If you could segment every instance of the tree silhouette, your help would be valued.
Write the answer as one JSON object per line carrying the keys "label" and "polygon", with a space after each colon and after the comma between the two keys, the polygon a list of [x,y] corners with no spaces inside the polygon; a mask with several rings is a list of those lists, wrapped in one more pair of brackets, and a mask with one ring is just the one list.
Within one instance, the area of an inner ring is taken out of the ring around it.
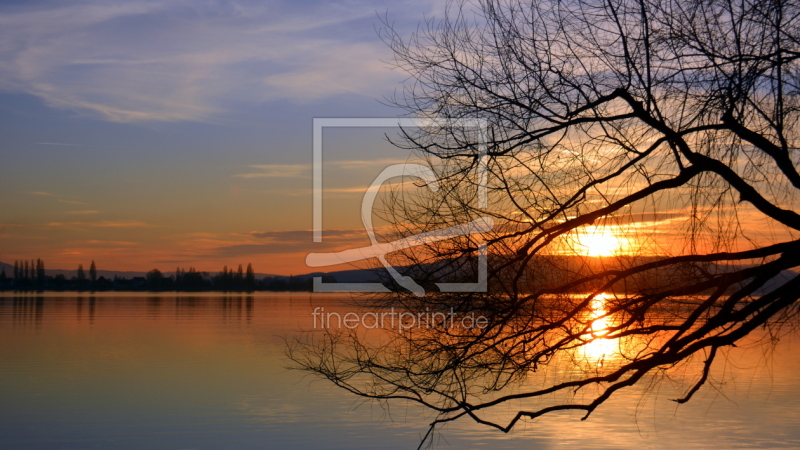
{"label": "tree silhouette", "polygon": [[215,285],[219,288],[227,291],[230,287],[230,275],[226,264],[222,270],[222,271],[218,273],[215,279]]}
{"label": "tree silhouette", "polygon": [[182,276],[184,287],[189,290],[199,290],[205,288],[205,283],[203,273],[196,271],[195,267],[190,267],[187,272],[182,272]]}
{"label": "tree silhouette", "polygon": [[153,269],[146,274],[146,282],[148,289],[153,290],[158,290],[162,288],[164,277],[161,271],[157,269]]}
{"label": "tree silhouette", "polygon": [[[404,130],[397,144],[430,159],[440,189],[395,190],[381,213],[403,237],[491,216],[496,224],[492,232],[432,244],[397,256],[414,267],[414,279],[475,279],[475,255],[484,239],[489,245],[489,293],[430,295],[420,299],[402,291],[378,300],[417,312],[445,310],[480,313],[489,319],[486,328],[459,329],[443,326],[393,334],[379,345],[350,332],[332,333],[290,349],[298,364],[359,395],[382,400],[400,398],[417,402],[439,413],[431,426],[465,417],[507,432],[521,419],[564,410],[581,410],[586,418],[613,393],[655,374],[688,367],[696,376],[677,403],[688,401],[706,382],[716,356],[759,327],[769,327],[773,336],[797,312],[800,278],[790,270],[800,266],[798,140],[800,108],[800,6],[790,1],[594,1],[586,0],[511,2],[486,0],[475,14],[456,4],[442,21],[432,21],[408,39],[388,28],[384,36],[411,81],[393,100],[411,115],[439,119],[484,119],[489,126],[481,131],[442,120],[424,128]],[[503,390],[552,364],[572,364],[571,379],[543,380],[548,384],[511,394]],[[511,401],[532,401],[506,421],[489,420],[485,413]],[[614,358],[595,360],[579,356],[599,341],[612,342]],[[488,186],[488,208],[477,202],[480,186]],[[490,176],[484,182],[479,175],[484,163]]]}
{"label": "tree silhouette", "polygon": [[36,283],[40,288],[44,286],[45,281],[46,277],[46,273],[44,263],[41,259],[36,259]]}
{"label": "tree silhouette", "polygon": [[253,291],[255,288],[255,275],[254,270],[251,263],[248,264],[246,271],[245,283],[245,287],[247,291]]}
{"label": "tree silhouette", "polygon": [[243,268],[241,264],[239,264],[237,271],[234,276],[234,285],[235,289],[240,290],[243,288],[244,282],[244,275]]}
{"label": "tree silhouette", "polygon": [[96,261],[92,260],[89,271],[89,277],[92,284],[93,286],[96,282],[97,278],[97,272],[95,262]]}
{"label": "tree silhouette", "polygon": [[67,281],[65,275],[63,274],[57,274],[53,279],[53,284],[56,289],[58,289],[63,288]]}

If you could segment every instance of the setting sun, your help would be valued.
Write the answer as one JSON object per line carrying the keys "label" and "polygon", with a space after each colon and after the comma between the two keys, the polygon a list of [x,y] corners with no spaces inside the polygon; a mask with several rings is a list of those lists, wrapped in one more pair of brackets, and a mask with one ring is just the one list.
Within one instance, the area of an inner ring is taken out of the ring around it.
{"label": "setting sun", "polygon": [[606,228],[590,226],[576,236],[576,251],[582,254],[595,257],[612,256],[619,254],[626,245],[627,239],[618,236]]}

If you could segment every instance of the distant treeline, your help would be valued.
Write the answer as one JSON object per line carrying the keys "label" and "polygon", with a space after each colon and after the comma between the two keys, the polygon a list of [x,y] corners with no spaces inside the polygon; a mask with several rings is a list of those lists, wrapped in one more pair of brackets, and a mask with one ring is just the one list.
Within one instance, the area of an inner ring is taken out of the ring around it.
{"label": "distant treeline", "polygon": [[[4,267],[0,272],[0,290],[36,291],[41,290],[72,291],[235,291],[243,292],[264,291],[312,291],[312,278],[308,276],[300,277],[285,277],[279,276],[257,279],[252,264],[248,264],[245,271],[240,263],[237,270],[230,269],[226,266],[215,275],[205,272],[198,271],[193,267],[186,269],[178,267],[173,274],[166,275],[157,269],[153,269],[144,276],[127,278],[116,276],[112,279],[97,275],[97,266],[93,260],[87,274],[82,265],[79,265],[75,276],[68,278],[63,274],[52,276],[46,274],[44,260],[39,259],[27,261],[15,261],[12,275],[6,274]],[[335,278],[324,276],[324,282],[336,282]]]}

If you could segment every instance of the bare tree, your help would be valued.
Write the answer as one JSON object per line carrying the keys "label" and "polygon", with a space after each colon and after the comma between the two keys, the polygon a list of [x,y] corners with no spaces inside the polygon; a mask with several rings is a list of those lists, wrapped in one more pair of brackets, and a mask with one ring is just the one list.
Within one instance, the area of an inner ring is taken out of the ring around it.
{"label": "bare tree", "polygon": [[[302,366],[359,395],[379,399],[405,399],[419,403],[438,413],[431,427],[466,416],[507,432],[520,420],[560,410],[580,410],[585,418],[616,391],[686,363],[697,372],[679,403],[686,402],[705,384],[716,355],[762,326],[774,331],[797,311],[800,277],[790,270],[800,265],[797,162],[800,107],[800,4],[791,1],[565,0],[520,2],[485,0],[476,5],[452,4],[445,19],[428,21],[418,33],[406,38],[387,28],[385,38],[410,79],[393,100],[413,116],[453,119],[481,118],[490,123],[484,133],[449,125],[405,131],[398,144],[430,158],[444,188],[410,195],[395,191],[382,214],[405,235],[491,216],[497,225],[485,238],[490,247],[490,290],[484,294],[433,294],[420,299],[400,292],[381,300],[419,311],[447,308],[486,315],[488,326],[468,329],[442,325],[387,333],[373,342],[356,333],[331,332],[292,348],[292,357]],[[433,279],[474,275],[478,236],[438,243],[404,255],[417,277]],[[572,364],[578,375],[508,393],[505,388],[552,364]],[[490,206],[477,207],[475,175],[484,154],[488,161]],[[499,405],[525,399],[538,400],[503,422],[487,419],[485,413]],[[614,343],[606,362],[576,356],[599,341]]]}

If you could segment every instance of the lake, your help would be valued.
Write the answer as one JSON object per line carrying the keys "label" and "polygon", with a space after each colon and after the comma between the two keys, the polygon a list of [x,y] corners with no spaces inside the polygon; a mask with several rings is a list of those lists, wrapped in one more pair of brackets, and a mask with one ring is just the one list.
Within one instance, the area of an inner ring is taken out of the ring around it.
{"label": "lake", "polygon": [[[116,293],[89,294],[55,293],[18,295],[5,293],[0,299],[0,449],[415,449],[433,416],[416,405],[392,402],[388,411],[379,405],[363,401],[327,382],[288,368],[285,341],[312,327],[312,311],[317,307],[343,312],[351,309],[344,296],[298,293],[245,295]],[[668,399],[679,397],[685,386],[667,381],[654,386],[637,386],[620,391],[584,422],[575,414],[561,414],[521,423],[508,435],[464,420],[445,427],[433,442],[436,448],[483,449],[712,448],[800,448],[800,343],[794,334],[787,334],[769,351],[758,345],[735,348],[712,371],[713,386],[704,386],[689,403],[680,406]]]}

